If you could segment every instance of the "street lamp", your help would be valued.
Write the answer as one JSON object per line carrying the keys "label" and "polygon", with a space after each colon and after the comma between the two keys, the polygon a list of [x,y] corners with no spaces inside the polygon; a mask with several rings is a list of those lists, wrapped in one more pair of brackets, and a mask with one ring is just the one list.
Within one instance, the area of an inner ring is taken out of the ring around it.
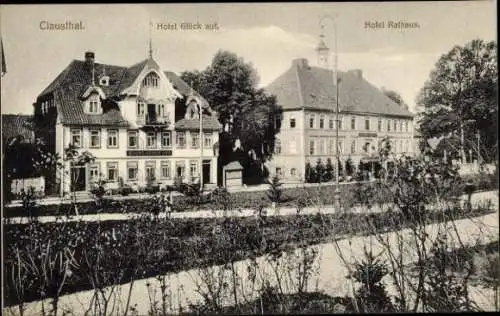
{"label": "street lamp", "polygon": [[479,166],[480,162],[480,132],[478,131],[476,132],[477,144],[477,163]]}
{"label": "street lamp", "polygon": [[338,84],[339,83],[338,76],[338,64],[337,41],[338,38],[337,33],[337,28],[336,23],[337,13],[333,17],[330,15],[325,15],[321,17],[320,22],[320,27],[323,28],[323,24],[324,20],[328,19],[332,20],[333,24],[334,38],[334,58],[332,76],[333,74],[333,83],[335,87],[335,102],[334,107],[336,118],[335,136],[336,140],[336,161],[337,165],[336,172],[335,181],[334,202],[336,210],[340,210],[340,201],[339,178],[339,145],[339,105],[338,97],[339,93]]}

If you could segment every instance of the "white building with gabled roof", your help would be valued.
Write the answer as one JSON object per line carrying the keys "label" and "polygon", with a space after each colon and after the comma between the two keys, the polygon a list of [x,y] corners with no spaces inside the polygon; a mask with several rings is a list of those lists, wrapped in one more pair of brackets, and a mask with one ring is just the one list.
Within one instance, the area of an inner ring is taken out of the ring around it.
{"label": "white building with gabled roof", "polygon": [[[175,178],[180,178],[185,182],[200,181],[201,176],[204,184],[217,184],[217,154],[218,134],[221,129],[216,113],[211,110],[207,101],[171,71],[164,71],[152,56],[130,67],[126,67],[97,63],[93,52],[86,52],[84,60],[73,60],[38,96],[34,105],[34,118],[40,128],[36,136],[44,139],[51,151],[63,156],[64,149],[71,144],[84,151],[88,151],[96,157],[95,162],[79,170],[71,170],[77,177],[54,176],[59,193],[69,192],[71,180],[77,191],[87,191],[100,177],[112,187],[117,186],[120,180],[134,188],[144,187],[149,180],[161,185],[173,184]],[[200,108],[203,112],[202,121],[203,129],[200,134]],[[71,166],[64,166],[69,171]]]}

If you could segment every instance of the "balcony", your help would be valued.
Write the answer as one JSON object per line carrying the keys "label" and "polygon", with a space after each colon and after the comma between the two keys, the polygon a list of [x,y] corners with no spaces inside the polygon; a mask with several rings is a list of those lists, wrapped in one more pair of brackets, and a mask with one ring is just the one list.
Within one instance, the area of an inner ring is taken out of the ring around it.
{"label": "balcony", "polygon": [[163,116],[157,115],[153,113],[149,113],[151,114],[139,115],[137,116],[137,120],[136,122],[138,126],[149,127],[155,127],[168,128],[171,122],[168,116]]}

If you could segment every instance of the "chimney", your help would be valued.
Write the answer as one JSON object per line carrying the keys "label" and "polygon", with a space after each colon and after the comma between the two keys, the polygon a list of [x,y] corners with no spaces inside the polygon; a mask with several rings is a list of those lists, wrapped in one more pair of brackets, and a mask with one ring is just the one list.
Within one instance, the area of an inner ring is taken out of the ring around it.
{"label": "chimney", "polygon": [[297,68],[298,69],[307,68],[309,67],[308,62],[308,60],[304,58],[297,58],[299,59],[294,59],[292,62],[292,66]]}
{"label": "chimney", "polygon": [[353,74],[358,78],[362,79],[363,78],[362,71],[361,69],[352,69],[354,70],[349,70],[348,72]]}
{"label": "chimney", "polygon": [[93,63],[95,59],[95,55],[94,52],[88,51],[87,51],[84,56],[85,58],[85,62],[88,63]]}

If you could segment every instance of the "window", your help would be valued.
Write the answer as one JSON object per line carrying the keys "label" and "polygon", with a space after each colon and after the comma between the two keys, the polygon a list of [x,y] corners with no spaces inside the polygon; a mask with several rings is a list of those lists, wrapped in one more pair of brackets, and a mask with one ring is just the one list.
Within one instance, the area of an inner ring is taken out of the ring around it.
{"label": "window", "polygon": [[118,130],[110,130],[112,129],[108,130],[108,138],[107,147],[110,148],[118,148]]}
{"label": "window", "polygon": [[89,179],[91,182],[99,180],[100,171],[100,167],[99,164],[93,164],[95,165],[91,165],[89,171]]}
{"label": "window", "polygon": [[321,154],[327,154],[327,140],[326,138],[322,138],[321,141],[322,148],[321,149]]}
{"label": "window", "polygon": [[319,122],[319,128],[322,129],[324,128],[324,118],[325,117],[321,116]]}
{"label": "window", "polygon": [[107,169],[108,181],[117,181],[118,179],[118,163],[116,162],[108,162],[107,165]]}
{"label": "window", "polygon": [[394,120],[394,129],[393,129],[395,133],[397,130],[397,122],[398,121]]}
{"label": "window", "polygon": [[137,180],[138,176],[138,162],[127,162],[127,176],[128,180]]}
{"label": "window", "polygon": [[339,117],[338,126],[339,129],[342,129],[342,125],[343,127],[342,122],[342,117]]}
{"label": "window", "polygon": [[89,113],[96,114],[94,113],[99,113],[99,111],[98,106],[99,106],[98,102],[99,101],[91,100],[89,102]]}
{"label": "window", "polygon": [[343,141],[339,140],[338,145],[339,153],[342,154],[343,150]]}
{"label": "window", "polygon": [[155,161],[146,161],[146,181],[151,180],[155,180],[156,178],[155,169],[156,165]]}
{"label": "window", "polygon": [[109,84],[109,78],[108,76],[104,76],[100,78],[100,85],[103,86],[108,86]]}
{"label": "window", "polygon": [[141,101],[140,100],[137,104],[137,116],[140,117],[144,117],[145,115],[145,103]]}
{"label": "window", "polygon": [[101,137],[100,134],[100,130],[91,130],[90,133],[90,147],[93,148],[99,148],[100,146],[100,141]]}
{"label": "window", "polygon": [[158,104],[158,116],[163,117],[165,116],[165,105],[163,104]]}
{"label": "window", "polygon": [[277,116],[275,119],[275,129],[277,129],[281,128],[281,116]]}
{"label": "window", "polygon": [[171,147],[171,132],[162,132],[161,141],[162,147]]}
{"label": "window", "polygon": [[158,87],[159,80],[159,76],[156,73],[152,72],[151,71],[143,80],[143,86],[148,87]]}
{"label": "window", "polygon": [[191,148],[198,148],[199,146],[199,135],[200,134],[196,133],[191,132]]}
{"label": "window", "polygon": [[281,154],[281,142],[280,140],[276,140],[275,145],[274,151],[277,155]]}
{"label": "window", "polygon": [[204,147],[208,148],[212,146],[212,135],[214,134],[210,133],[205,133],[204,136]]}
{"label": "window", "polygon": [[147,148],[156,148],[156,132],[148,132],[147,135]]}
{"label": "window", "polygon": [[282,168],[280,167],[276,167],[276,175],[278,176],[282,176]]}
{"label": "window", "polygon": [[290,128],[295,128],[296,126],[296,119],[292,117],[291,119],[290,117]]}
{"label": "window", "polygon": [[403,130],[403,121],[400,121],[400,132],[404,131]]}
{"label": "window", "polygon": [[297,144],[295,140],[290,140],[289,143],[289,152],[292,154],[296,154],[297,152]]}
{"label": "window", "polygon": [[334,138],[330,138],[330,154],[335,154],[335,140]]}
{"label": "window", "polygon": [[379,119],[378,122],[378,131],[381,132],[382,130],[382,120]]}
{"label": "window", "polygon": [[353,117],[351,119],[351,129],[354,130],[356,129],[356,119],[357,118]]}
{"label": "window", "polygon": [[171,177],[171,173],[170,162],[168,161],[162,161],[161,164],[161,178],[166,179],[170,179]]}
{"label": "window", "polygon": [[292,176],[296,176],[297,174],[297,169],[295,168],[291,168],[290,171],[290,175]]}
{"label": "window", "polygon": [[198,162],[194,160],[190,161],[190,173],[191,177],[195,177],[198,176]]}
{"label": "window", "polygon": [[137,148],[138,143],[137,138],[138,140],[138,132],[136,131],[128,131],[128,147],[131,148]]}
{"label": "window", "polygon": [[365,119],[365,130],[370,130],[370,121],[369,119]]}
{"label": "window", "polygon": [[185,176],[185,168],[184,161],[177,161],[176,164],[176,177],[179,177],[184,178]]}
{"label": "window", "polygon": [[81,148],[82,146],[82,130],[78,129],[75,129],[71,130],[71,144],[77,148]]}
{"label": "window", "polygon": [[356,142],[354,139],[351,143],[351,153],[355,153],[356,151]]}
{"label": "window", "polygon": [[405,129],[407,133],[409,130],[409,125],[407,120],[405,123]]}
{"label": "window", "polygon": [[331,119],[329,121],[329,128],[332,129],[334,128],[334,121],[335,120]]}
{"label": "window", "polygon": [[313,115],[311,115],[309,121],[309,128],[314,128],[314,119],[315,119]]}
{"label": "window", "polygon": [[315,142],[314,140],[310,140],[310,155],[314,155],[315,153]]}
{"label": "window", "polygon": [[363,147],[363,151],[366,153],[368,153],[370,145],[370,143],[368,142],[366,142]]}
{"label": "window", "polygon": [[387,129],[387,131],[391,131],[391,120],[388,120]]}
{"label": "window", "polygon": [[180,148],[184,148],[186,146],[185,139],[185,132],[177,132],[176,137],[176,146]]}

